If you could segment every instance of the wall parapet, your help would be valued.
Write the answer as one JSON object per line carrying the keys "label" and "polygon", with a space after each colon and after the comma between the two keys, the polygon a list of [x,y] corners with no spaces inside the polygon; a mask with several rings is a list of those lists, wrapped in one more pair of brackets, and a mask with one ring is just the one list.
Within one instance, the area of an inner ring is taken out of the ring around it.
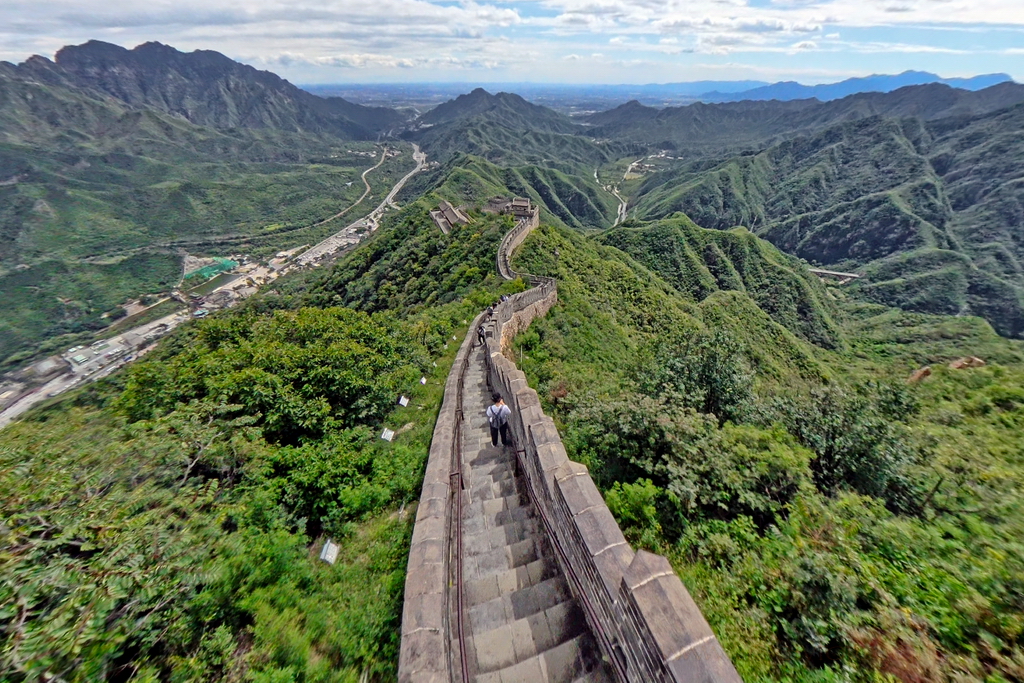
{"label": "wall parapet", "polygon": [[[452,653],[453,636],[450,616],[455,606],[451,589],[452,531],[452,473],[459,470],[457,443],[461,418],[461,381],[474,344],[474,334],[468,333],[460,347],[446,381],[444,395],[433,434],[413,531],[406,575],[398,672],[400,683],[444,683],[461,678],[452,675],[453,658],[462,653]],[[469,330],[476,330],[486,316],[482,313],[475,318]]]}
{"label": "wall parapet", "polygon": [[507,353],[515,336],[557,304],[556,280],[518,272],[511,268],[510,256],[540,222],[538,211],[520,220],[502,241],[497,258],[498,272],[506,279],[524,278],[533,286],[498,304],[489,318],[482,312],[473,322],[450,371],[433,436],[413,534],[406,579],[398,676],[400,683],[447,683],[463,679],[454,665],[459,639],[454,637],[451,615],[456,608],[453,587],[453,483],[459,487],[460,465],[461,384],[475,340],[474,331],[483,326],[488,383],[512,408],[510,427],[516,447],[518,467],[549,536],[558,561],[602,651],[621,683],[741,683],[740,677],[686,589],[665,558],[642,550],[636,552],[627,542],[585,466],[569,460],[553,420],[543,412],[539,397]]}
{"label": "wall parapet", "polygon": [[488,380],[493,390],[499,392],[512,409],[510,424],[521,467],[533,500],[548,530],[560,564],[605,655],[619,678],[629,683],[665,682],[740,683],[741,679],[694,601],[666,558],[642,550],[637,552],[629,545],[584,465],[569,460],[553,420],[543,412],[537,392],[528,386],[525,375],[510,358],[511,339],[557,303],[557,285],[553,279],[525,275],[512,270],[509,259],[515,248],[522,243],[539,221],[536,213],[532,219],[522,219],[500,244],[497,267],[504,278],[528,277],[535,286],[500,303],[484,326]]}

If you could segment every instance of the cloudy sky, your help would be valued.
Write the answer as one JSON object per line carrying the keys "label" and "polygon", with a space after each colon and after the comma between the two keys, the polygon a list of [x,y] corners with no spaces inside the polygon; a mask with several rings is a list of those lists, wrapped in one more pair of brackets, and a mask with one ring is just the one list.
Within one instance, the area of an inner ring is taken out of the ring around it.
{"label": "cloudy sky", "polygon": [[852,76],[920,69],[951,77],[1003,71],[1024,82],[1024,0],[523,0],[519,1],[445,0],[0,0],[0,59],[18,62],[33,54],[51,55],[62,46],[94,38],[130,47],[153,39],[184,50],[212,49],[303,84],[402,81],[632,83],[745,79],[829,82]]}

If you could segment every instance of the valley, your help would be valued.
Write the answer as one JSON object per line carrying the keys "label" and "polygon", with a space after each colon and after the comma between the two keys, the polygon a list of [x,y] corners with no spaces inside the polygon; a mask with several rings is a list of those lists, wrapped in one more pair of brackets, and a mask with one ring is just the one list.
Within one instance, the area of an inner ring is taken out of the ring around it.
{"label": "valley", "polygon": [[[132,50],[94,41],[0,69],[0,402],[0,488],[5,549],[0,555],[0,679],[9,680],[313,683],[404,681],[410,635],[431,638],[453,578],[436,568],[455,518],[467,524],[467,631],[465,668],[484,681],[539,671],[548,680],[605,680],[642,657],[621,651],[633,632],[593,627],[608,605],[670,576],[685,593],[696,647],[710,646],[747,682],[841,683],[1008,682],[1024,677],[1024,498],[1024,322],[1021,170],[1024,86],[999,78],[968,89],[935,83],[810,99],[628,104],[572,116],[511,93],[474,89],[411,111],[318,96],[219,54],[147,43]],[[491,389],[507,392],[522,450],[490,450],[483,411]],[[630,612],[629,623],[642,625],[666,600]],[[413,572],[422,565],[440,589],[434,596]]]}

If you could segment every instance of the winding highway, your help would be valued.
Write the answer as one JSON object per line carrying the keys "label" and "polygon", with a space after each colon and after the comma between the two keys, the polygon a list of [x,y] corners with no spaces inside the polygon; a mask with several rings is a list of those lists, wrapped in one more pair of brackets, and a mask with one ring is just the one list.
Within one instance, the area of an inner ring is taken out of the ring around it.
{"label": "winding highway", "polygon": [[[95,342],[97,346],[104,345],[103,349],[124,350],[118,356],[111,355],[109,351],[102,354],[91,354],[88,362],[67,372],[32,390],[0,412],[0,430],[35,405],[85,382],[105,377],[124,365],[144,349],[121,340],[143,337],[158,327],[168,332],[190,318],[187,312],[170,314],[164,318],[138,327],[108,340]],[[381,217],[388,207],[397,208],[394,199],[410,179],[425,168],[427,155],[413,143],[413,157],[417,165],[396,183],[381,203],[367,216],[352,223],[308,250],[295,260],[295,265],[315,266],[325,257],[360,241],[365,234],[377,229]],[[386,147],[379,162],[361,173],[366,190],[357,201],[342,211],[315,224],[314,228],[337,219],[353,209],[370,194],[370,185],[366,177],[372,171],[380,167],[387,158]],[[291,266],[287,266],[275,272],[275,277],[284,274]],[[236,284],[233,280],[214,291],[228,288]]]}
{"label": "winding highway", "polygon": [[[374,231],[378,227],[380,218],[389,206],[395,207],[393,200],[411,178],[424,169],[426,161],[426,154],[421,151],[418,145],[413,144],[413,157],[416,162],[416,167],[398,181],[381,203],[365,217],[355,221],[301,254],[296,260],[296,264],[302,266],[313,265],[327,256],[336,252],[341,249],[359,242],[363,234]],[[366,173],[374,169],[368,169],[364,174],[364,183]]]}

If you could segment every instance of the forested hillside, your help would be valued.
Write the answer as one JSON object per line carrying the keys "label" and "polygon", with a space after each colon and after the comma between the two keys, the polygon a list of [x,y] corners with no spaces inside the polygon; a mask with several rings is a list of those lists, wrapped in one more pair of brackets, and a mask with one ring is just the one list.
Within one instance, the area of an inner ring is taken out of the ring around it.
{"label": "forested hillside", "polygon": [[[827,351],[771,320],[754,302],[767,283],[739,279],[708,295],[708,282],[678,278],[678,253],[686,253],[691,270],[713,272],[722,259],[711,249],[704,260],[693,248],[705,234],[680,220],[607,234],[665,273],[673,287],[619,252],[561,230],[548,228],[527,240],[516,267],[559,277],[559,304],[514,342],[529,379],[556,418],[571,458],[588,465],[630,542],[669,556],[745,681],[969,681],[1013,680],[1022,674],[1020,576],[1024,574],[1024,551],[1019,542],[1024,516],[1017,491],[1021,478],[1024,348],[1001,338],[979,319],[914,315],[874,306],[843,304],[837,315],[842,348]],[[817,307],[798,273],[778,283],[800,306]],[[983,353],[991,363],[985,368],[951,370],[944,363],[966,353]],[[768,262],[747,261],[754,271],[777,272],[778,257],[762,247]],[[933,375],[910,385],[905,379],[923,363],[933,363]]]}
{"label": "forested hillside", "polygon": [[[444,381],[456,347],[452,336],[466,334],[466,321],[499,295],[521,288],[522,282],[500,285],[491,265],[507,219],[482,217],[445,238],[417,206],[332,270],[301,274],[241,308],[183,327],[153,355],[121,374],[47,408],[0,432],[0,480],[9,494],[2,501],[6,550],[0,558],[0,607],[8,620],[0,667],[9,681],[61,680],[316,681],[395,680],[402,591],[413,513]],[[383,298],[390,290],[372,263],[382,249],[393,288],[419,282],[402,300]],[[320,563],[315,557],[328,537],[342,546],[335,566]],[[392,443],[378,438],[384,425],[399,432]],[[412,399],[407,408],[395,405],[402,394]]]}
{"label": "forested hillside", "polygon": [[870,300],[925,312],[984,315],[1003,335],[1020,336],[1024,331],[1024,279],[1021,268],[1021,172],[1016,161],[1021,157],[1020,131],[1024,128],[1024,106],[1019,105],[982,116],[924,122],[919,119],[872,117],[842,124],[747,155],[712,164],[698,162],[648,177],[638,191],[637,214],[654,218],[682,210],[700,224],[720,229],[744,224],[785,251],[816,263],[847,270],[864,270],[867,277],[856,289]]}
{"label": "forested hillside", "polygon": [[18,66],[3,64],[5,72],[25,80],[89,90],[115,98],[130,106],[141,106],[176,115],[194,124],[220,129],[263,129],[331,135],[345,139],[370,139],[405,122],[405,116],[391,109],[364,107],[336,97],[321,98],[301,90],[274,74],[238,63],[219,53],[207,50],[185,53],[157,42],[146,43],[129,50],[116,45],[93,40],[81,45],[67,46],[57,52],[53,61],[37,55]]}
{"label": "forested hillside", "polygon": [[403,137],[420,142],[429,153],[442,162],[459,153],[475,155],[502,166],[537,164],[572,174],[587,175],[597,166],[624,155],[635,146],[594,141],[583,134],[586,129],[566,116],[550,109],[532,104],[515,94],[501,93],[493,95],[479,88],[472,92],[442,104],[418,118]]}
{"label": "forested hillside", "polygon": [[[39,62],[15,67],[0,65],[0,296],[8,303],[0,322],[0,365],[7,366],[35,352],[41,342],[51,351],[78,342],[76,334],[104,328],[108,323],[102,316],[134,296],[169,292],[182,278],[182,251],[224,255],[245,251],[259,255],[318,241],[338,226],[310,227],[352,204],[364,190],[359,174],[379,161],[384,148],[297,126],[271,127],[274,122],[223,129],[191,123],[168,109],[130,98],[116,99],[78,81],[51,63],[41,76]],[[93,79],[118,65],[117,58],[142,60],[151,69],[170,71],[162,76],[135,74],[150,83],[183,77],[144,49],[138,54],[117,48],[108,65],[83,68]],[[395,142],[407,153],[391,159],[367,178],[378,194],[413,166],[407,145]],[[263,87],[256,70],[210,55],[216,69],[205,86],[215,90],[216,77],[228,72],[238,87],[249,76],[255,88]],[[269,85],[301,92],[274,76]],[[100,47],[81,48],[80,60]],[[203,85],[194,73],[189,88]],[[172,50],[187,67],[190,59]],[[221,102],[213,107],[235,107]]]}
{"label": "forested hillside", "polygon": [[472,155],[456,154],[448,162],[431,172],[423,174],[412,182],[405,192],[414,197],[425,191],[434,191],[439,196],[457,204],[478,205],[495,196],[525,196],[542,208],[543,218],[581,230],[608,227],[613,223],[618,200],[591,175],[564,172],[543,163],[515,166],[500,165]]}

